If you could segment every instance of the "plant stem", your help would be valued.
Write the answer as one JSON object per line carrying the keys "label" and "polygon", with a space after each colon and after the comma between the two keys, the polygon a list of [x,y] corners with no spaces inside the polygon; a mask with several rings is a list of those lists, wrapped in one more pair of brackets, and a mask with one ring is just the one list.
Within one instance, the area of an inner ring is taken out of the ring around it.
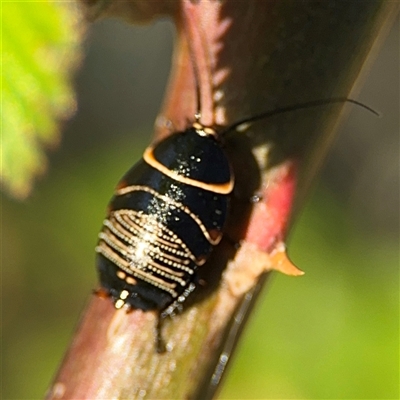
{"label": "plant stem", "polygon": [[[157,315],[137,309],[128,314],[114,308],[111,301],[94,296],[85,312],[71,345],[46,399],[209,399],[214,396],[228,361],[267,272],[276,269],[294,275],[302,274],[286,259],[284,243],[286,232],[293,209],[293,201],[296,187],[298,198],[303,198],[320,160],[325,153],[342,105],[331,105],[273,117],[255,123],[244,132],[233,132],[225,137],[225,148],[232,162],[236,182],[225,237],[200,273],[204,285],[193,297],[182,314],[164,322],[163,331],[167,344],[167,352],[159,355],[155,350],[155,328]],[[273,109],[333,97],[349,97],[357,77],[378,35],[398,6],[393,2],[372,0],[341,2],[251,1],[209,1],[151,2],[136,1],[111,3],[107,12],[133,20],[148,19],[166,11],[175,17],[178,30],[173,71],[163,109],[156,123],[157,140],[175,131],[184,130],[196,113],[196,80],[200,86],[202,123],[227,126],[239,120]],[[197,65],[198,77],[193,72],[193,62]],[[257,193],[258,201],[249,201]],[[240,249],[232,243],[241,243]]]}

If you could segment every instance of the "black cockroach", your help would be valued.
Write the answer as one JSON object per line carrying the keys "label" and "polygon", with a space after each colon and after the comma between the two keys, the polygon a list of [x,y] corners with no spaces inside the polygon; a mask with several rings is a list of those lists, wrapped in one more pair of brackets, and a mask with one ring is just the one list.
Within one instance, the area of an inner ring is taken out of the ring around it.
{"label": "black cockroach", "polygon": [[196,122],[191,128],[172,135],[157,144],[146,149],[141,160],[129,170],[120,183],[110,204],[109,216],[104,221],[96,250],[98,254],[98,267],[102,287],[114,298],[116,308],[121,308],[125,303],[130,307],[145,310],[158,310],[164,316],[172,313],[186,298],[196,285],[196,269],[205,263],[214,246],[220,241],[228,207],[228,198],[234,186],[233,176],[228,159],[217,138],[215,131]]}
{"label": "black cockroach", "polygon": [[269,111],[236,122],[228,127],[218,130],[201,123],[200,89],[196,66],[193,62],[194,74],[196,81],[197,111],[194,124],[182,132],[173,133],[169,137],[146,149],[141,160],[126,173],[118,185],[109,205],[107,217],[103,222],[97,247],[97,268],[100,276],[101,292],[110,295],[117,309],[124,307],[145,310],[157,310],[161,319],[181,310],[184,302],[197,285],[199,268],[203,268],[213,249],[221,240],[228,211],[229,198],[234,187],[234,177],[230,163],[221,143],[221,138],[241,125],[291,111],[334,103],[351,102],[377,114],[374,110],[357,101],[345,98],[319,100]]}
{"label": "black cockroach", "polygon": [[234,178],[230,163],[220,141],[222,136],[244,124],[278,114],[321,105],[342,102],[354,103],[376,114],[374,110],[357,101],[344,98],[320,100],[274,110],[238,121],[220,132],[202,125],[198,113],[195,123],[185,131],[176,133],[146,149],[141,160],[130,169],[121,180],[110,203],[108,215],[103,224],[96,250],[98,254],[97,263],[101,285],[112,298],[116,308],[124,307],[146,310],[157,310],[163,318],[180,308],[187,297],[196,287],[197,269],[205,263],[214,247],[222,239],[224,223],[227,217],[229,198],[234,186]]}

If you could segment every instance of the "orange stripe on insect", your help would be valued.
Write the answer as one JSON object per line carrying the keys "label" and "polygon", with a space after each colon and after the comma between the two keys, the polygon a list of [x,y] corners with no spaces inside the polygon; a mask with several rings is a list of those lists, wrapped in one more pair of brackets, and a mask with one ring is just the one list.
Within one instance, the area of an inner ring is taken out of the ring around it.
{"label": "orange stripe on insect", "polygon": [[218,184],[208,184],[208,183],[189,178],[180,174],[177,172],[169,169],[158,161],[154,156],[153,152],[154,148],[153,146],[149,146],[144,152],[143,157],[144,161],[151,166],[156,169],[163,174],[178,182],[182,183],[216,193],[223,194],[230,194],[234,186],[234,180],[231,178],[229,182]]}

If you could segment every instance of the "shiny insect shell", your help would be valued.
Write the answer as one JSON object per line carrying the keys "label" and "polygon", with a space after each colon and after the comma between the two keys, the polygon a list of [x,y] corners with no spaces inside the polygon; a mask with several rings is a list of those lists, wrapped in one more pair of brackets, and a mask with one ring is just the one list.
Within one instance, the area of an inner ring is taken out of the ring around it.
{"label": "shiny insect shell", "polygon": [[233,189],[234,179],[228,159],[215,132],[211,129],[196,123],[191,128],[173,135],[146,149],[141,160],[130,169],[121,180],[110,203],[107,217],[104,221],[96,249],[98,270],[102,288],[112,297],[116,308],[127,307],[137,309],[159,311],[163,317],[181,308],[182,304],[197,285],[197,270],[205,263],[214,247],[222,239],[222,230],[227,216],[229,196]]}

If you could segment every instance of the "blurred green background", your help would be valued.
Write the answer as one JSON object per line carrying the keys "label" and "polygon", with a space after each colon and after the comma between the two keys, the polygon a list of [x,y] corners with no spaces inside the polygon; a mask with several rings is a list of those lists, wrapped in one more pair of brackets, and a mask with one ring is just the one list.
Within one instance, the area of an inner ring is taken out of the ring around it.
{"label": "blurred green background", "polygon": [[[399,399],[399,135],[399,35],[397,22],[373,67],[365,87],[358,99],[384,113],[385,119],[377,119],[355,107],[331,153],[315,191],[299,217],[290,238],[289,251],[291,258],[307,274],[301,278],[290,278],[276,274],[266,288],[241,342],[220,398],[231,399]],[[75,83],[78,94],[78,113],[64,127],[61,147],[50,155],[49,172],[37,185],[32,196],[22,204],[2,196],[1,248],[2,280],[2,399],[37,399],[42,397],[63,355],[82,309],[96,283],[94,264],[94,246],[108,200],[118,179],[140,156],[151,136],[153,122],[160,106],[170,66],[173,32],[172,24],[164,22],[140,28],[110,20],[95,23],[90,29],[85,44],[85,57]]]}

